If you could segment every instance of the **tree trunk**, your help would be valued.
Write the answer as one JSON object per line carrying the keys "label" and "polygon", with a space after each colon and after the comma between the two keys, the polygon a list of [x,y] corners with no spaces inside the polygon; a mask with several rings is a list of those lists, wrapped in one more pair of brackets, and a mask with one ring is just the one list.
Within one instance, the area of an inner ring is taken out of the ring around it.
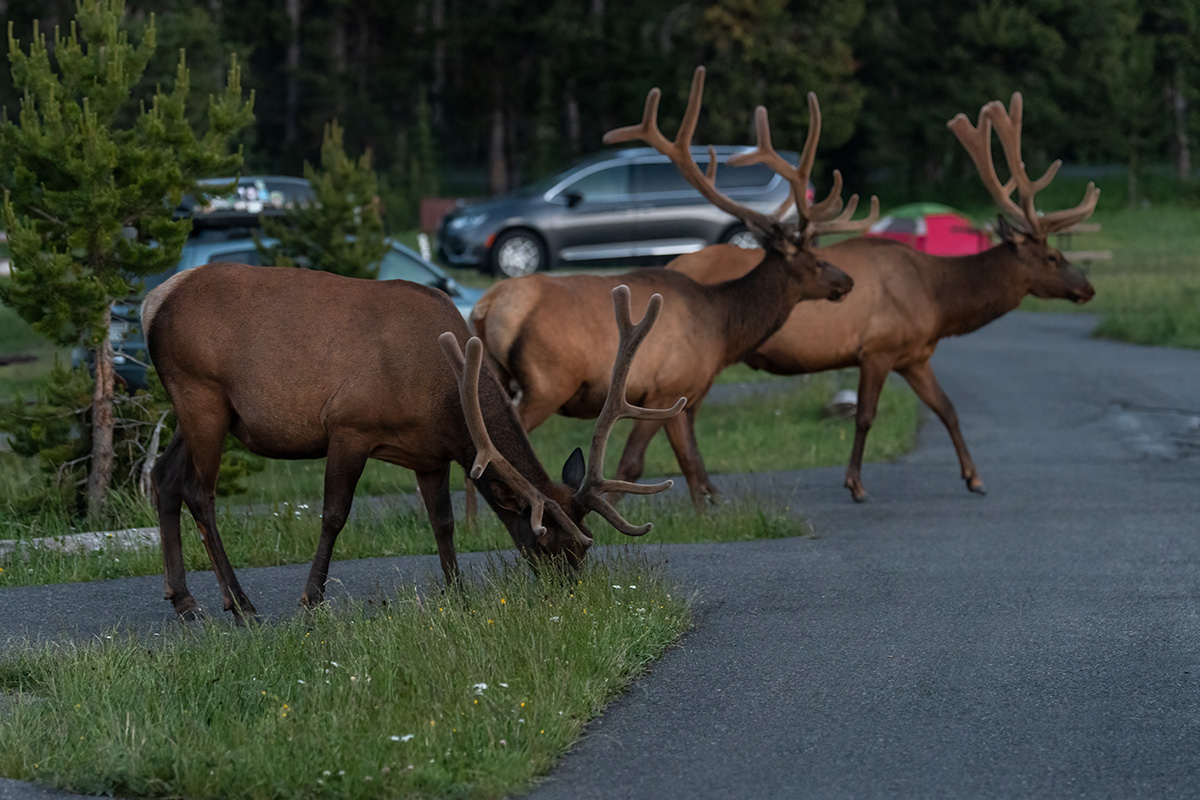
{"label": "tree trunk", "polygon": [[286,0],[286,11],[291,24],[291,33],[286,53],[286,65],[287,77],[284,134],[285,144],[292,145],[297,141],[298,135],[297,119],[298,114],[299,85],[301,18],[301,0]]}
{"label": "tree trunk", "polygon": [[1191,173],[1190,146],[1188,130],[1188,102],[1185,92],[1186,82],[1182,60],[1176,58],[1174,78],[1168,90],[1174,121],[1172,144],[1177,176],[1181,180],[1189,180]]}
{"label": "tree trunk", "polygon": [[330,48],[334,71],[336,76],[333,115],[336,119],[345,120],[348,63],[347,54],[347,13],[344,7],[338,6],[332,15]]}
{"label": "tree trunk", "polygon": [[576,85],[574,77],[569,77],[566,82],[565,97],[568,147],[572,156],[582,152],[582,126],[579,102],[576,92]]}
{"label": "tree trunk", "polygon": [[491,130],[489,140],[489,151],[488,155],[489,165],[488,179],[489,191],[492,195],[500,195],[508,190],[508,178],[505,145],[506,122],[503,108],[501,88],[498,76],[493,82],[493,108],[491,116]]}
{"label": "tree trunk", "polygon": [[433,62],[433,79],[430,99],[432,116],[432,120],[435,127],[440,127],[444,120],[444,96],[446,88],[446,64],[447,58],[445,37],[445,0],[432,0],[431,11],[431,26],[434,39]]}
{"label": "tree trunk", "polygon": [[109,334],[109,326],[111,322],[111,310],[106,308],[103,320],[102,339],[95,351],[95,384],[92,409],[92,448],[87,487],[88,517],[95,520],[104,509],[108,491],[111,484],[114,458],[114,397],[113,349]]}
{"label": "tree trunk", "polygon": [[1135,137],[1131,137],[1128,164],[1127,189],[1127,205],[1131,208],[1137,207],[1138,202],[1138,160],[1137,143]]}

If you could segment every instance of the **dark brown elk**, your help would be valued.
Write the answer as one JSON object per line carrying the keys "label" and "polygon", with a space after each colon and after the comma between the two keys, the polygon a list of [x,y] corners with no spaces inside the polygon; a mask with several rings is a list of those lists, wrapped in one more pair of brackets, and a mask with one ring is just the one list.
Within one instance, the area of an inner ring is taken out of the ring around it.
{"label": "dark brown elk", "polygon": [[492,287],[474,308],[473,325],[502,376],[518,387],[517,412],[527,430],[533,430],[555,413],[584,419],[598,415],[607,391],[607,369],[618,344],[605,320],[605,297],[617,283],[629,285],[635,308],[643,307],[654,292],[667,298],[663,316],[642,349],[630,375],[629,395],[644,405],[663,405],[662,398],[688,397],[687,413],[666,422],[667,434],[695,502],[700,507],[714,492],[694,437],[695,412],[720,371],[753,351],[782,324],[798,301],[816,298],[839,301],[853,286],[843,271],[816,257],[808,244],[817,233],[864,229],[878,216],[877,200],[870,218],[852,222],[857,195],[842,209],[840,174],[835,173],[833,190],[824,201],[811,205],[805,195],[820,132],[820,114],[815,95],[809,94],[811,123],[799,166],[795,167],[773,151],[765,108],[756,109],[759,149],[734,157],[741,163],[763,162],[788,180],[798,198],[799,230],[788,231],[780,220],[790,210],[791,200],[771,215],[738,204],[717,190],[714,180],[716,161],[711,155],[707,174],[692,158],[690,145],[700,110],[705,70],[697,68],[681,127],[674,141],[667,140],[657,128],[658,88],[648,93],[642,123],[609,132],[603,139],[609,144],[640,139],[669,157],[686,179],[711,203],[741,220],[767,243],[746,275],[712,286],[704,286],[677,272],[642,270],[615,276],[581,275],[562,276],[534,275],[505,281]]}
{"label": "dark brown elk", "polygon": [[435,536],[442,569],[448,583],[458,574],[449,481],[452,462],[466,466],[522,553],[536,564],[545,556],[577,565],[593,540],[582,519],[594,509],[625,534],[640,535],[650,528],[628,524],[603,498],[602,492],[659,492],[670,485],[630,486],[599,477],[605,442],[618,417],[663,418],[678,413],[684,401],[667,410],[640,409],[625,403],[624,385],[635,350],[658,314],[662,298],[653,298],[641,323],[631,325],[627,289],[615,293],[621,346],[611,354],[613,392],[595,429],[588,466],[577,448],[563,468],[563,483],[552,482],[538,461],[501,385],[483,363],[483,348],[444,293],[404,281],[374,282],[300,269],[214,264],[180,273],[149,294],[142,309],[150,354],[179,417],[175,436],[152,472],[165,572],[165,595],[179,615],[194,615],[198,607],[186,584],[180,539],[180,507],[186,502],[210,557],[226,608],[239,619],[256,611],[234,575],[215,525],[215,488],[225,434],[232,433],[253,453],[277,459],[327,458],[320,538],[301,601],[309,607],[322,601],[334,542],[348,518],[356,485],[369,457],[414,470]]}
{"label": "dark brown elk", "polygon": [[[1061,163],[1056,161],[1036,182],[1027,177],[1020,153],[1022,97],[1014,92],[1008,112],[999,100],[982,107],[976,128],[961,113],[948,123],[971,157],[1001,213],[997,229],[1001,244],[974,256],[936,258],[894,241],[860,237],[817,249],[818,256],[836,264],[855,280],[855,289],[843,303],[814,302],[797,305],[783,326],[744,360],[750,367],[788,376],[856,366],[860,369],[855,439],[844,484],[857,502],[868,498],[860,475],[864,447],[888,373],[897,371],[949,430],[968,489],[981,494],[986,491],[961,434],[955,409],[939,385],[929,362],[940,339],[972,332],[1016,308],[1026,295],[1085,303],[1095,294],[1084,274],[1047,241],[1050,235],[1085,220],[1095,208],[1100,191],[1091,183],[1078,207],[1040,215],[1035,208],[1035,194],[1051,182]],[[725,282],[751,271],[761,254],[719,244],[676,259],[667,267],[703,283]],[[628,441],[617,477],[630,480],[641,475],[644,449],[659,426],[639,421]],[[991,132],[996,128],[1012,177],[1002,185],[992,162]],[[1011,198],[1015,188],[1019,203]]]}

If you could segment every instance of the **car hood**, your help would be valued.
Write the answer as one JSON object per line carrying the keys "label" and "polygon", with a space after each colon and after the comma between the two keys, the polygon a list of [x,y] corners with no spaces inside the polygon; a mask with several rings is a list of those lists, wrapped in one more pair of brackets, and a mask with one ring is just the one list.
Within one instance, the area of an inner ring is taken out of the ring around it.
{"label": "car hood", "polygon": [[445,224],[458,217],[482,214],[488,219],[494,219],[520,215],[528,211],[531,205],[543,202],[540,194],[525,196],[510,194],[495,198],[469,202],[457,207],[445,216],[443,222]]}
{"label": "car hood", "polygon": [[466,320],[470,320],[471,312],[474,306],[484,294],[484,290],[459,285],[457,295],[452,298],[455,305]]}

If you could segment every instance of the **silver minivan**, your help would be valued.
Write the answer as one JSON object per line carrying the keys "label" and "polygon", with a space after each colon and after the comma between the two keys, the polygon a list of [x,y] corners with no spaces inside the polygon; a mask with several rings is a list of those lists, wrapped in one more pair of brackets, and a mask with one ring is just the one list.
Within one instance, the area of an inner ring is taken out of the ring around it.
{"label": "silver minivan", "polygon": [[[460,205],[443,219],[438,229],[438,256],[449,265],[474,267],[510,278],[565,265],[628,264],[644,259],[664,260],[723,241],[749,247],[758,246],[752,234],[735,218],[711,205],[688,183],[665,156],[647,147],[607,152],[587,160],[566,171],[489,200]],[[790,185],[766,166],[727,167],[728,157],[752,148],[725,146],[715,148],[718,162],[716,187],[737,202],[766,213],[774,212],[789,196]],[[708,168],[708,148],[694,147],[691,155],[702,170]],[[780,154],[795,165],[798,155],[784,150]]]}

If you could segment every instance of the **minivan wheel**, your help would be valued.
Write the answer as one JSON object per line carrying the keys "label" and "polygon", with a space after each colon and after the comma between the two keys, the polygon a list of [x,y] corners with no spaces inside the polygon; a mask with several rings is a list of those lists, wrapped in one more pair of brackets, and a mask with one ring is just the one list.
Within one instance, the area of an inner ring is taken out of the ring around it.
{"label": "minivan wheel", "polygon": [[546,249],[540,238],[533,232],[519,229],[507,231],[497,238],[492,249],[491,259],[494,274],[510,277],[518,277],[535,273],[546,267]]}
{"label": "minivan wheel", "polygon": [[725,235],[722,242],[746,249],[760,248],[762,246],[753,233],[743,226],[738,226],[731,228]]}

